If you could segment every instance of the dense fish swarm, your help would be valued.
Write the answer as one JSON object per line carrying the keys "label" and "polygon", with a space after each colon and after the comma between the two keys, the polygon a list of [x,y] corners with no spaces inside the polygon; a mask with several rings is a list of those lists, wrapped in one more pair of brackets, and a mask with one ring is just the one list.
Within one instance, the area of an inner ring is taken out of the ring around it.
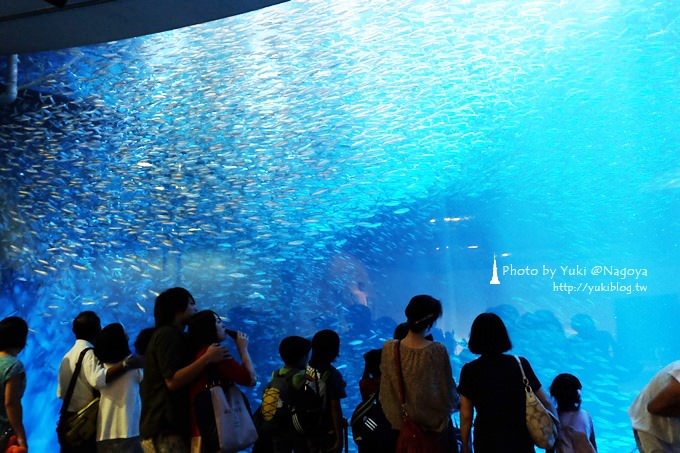
{"label": "dense fish swarm", "polygon": [[[545,384],[568,363],[582,375],[588,409],[594,414],[602,453],[629,451],[632,446],[624,410],[643,379],[618,360],[615,345],[574,334],[569,318],[580,311],[598,316],[598,303],[613,304],[612,298],[556,295],[535,280],[488,299],[489,261],[495,252],[523,253],[526,260],[574,262],[591,256],[672,263],[678,247],[678,175],[678,78],[680,30],[680,6],[651,3],[524,1],[458,2],[292,2],[241,16],[172,32],[97,46],[20,57],[20,99],[0,108],[0,253],[3,312],[24,315],[37,333],[26,354],[54,367],[71,340],[68,323],[80,309],[97,309],[106,321],[124,320],[131,334],[151,323],[154,296],[163,288],[180,284],[189,287],[203,308],[214,308],[251,335],[261,377],[277,366],[276,345],[281,336],[333,325],[343,333],[343,354],[338,364],[350,385],[347,413],[356,401],[362,353],[389,337],[407,299],[417,291],[441,292],[445,305],[444,332],[456,373],[470,356],[465,347],[466,321],[491,305],[519,307],[513,332],[517,350],[531,359]],[[54,408],[30,422],[42,427],[52,424],[57,405],[38,383],[54,382],[54,370],[31,367],[28,397],[35,407]],[[659,244],[649,231],[660,231],[670,240]],[[367,295],[370,312],[352,304]]]}

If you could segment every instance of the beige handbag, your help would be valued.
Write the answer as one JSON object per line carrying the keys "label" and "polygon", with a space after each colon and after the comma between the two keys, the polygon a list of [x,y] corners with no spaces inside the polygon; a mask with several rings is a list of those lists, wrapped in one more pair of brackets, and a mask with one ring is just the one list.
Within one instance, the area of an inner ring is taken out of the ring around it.
{"label": "beige handbag", "polygon": [[559,422],[555,417],[542,403],[533,391],[523,369],[519,356],[515,356],[521,370],[525,389],[526,411],[526,422],[528,431],[534,443],[539,447],[545,449],[550,449],[554,447],[557,439],[558,433]]}

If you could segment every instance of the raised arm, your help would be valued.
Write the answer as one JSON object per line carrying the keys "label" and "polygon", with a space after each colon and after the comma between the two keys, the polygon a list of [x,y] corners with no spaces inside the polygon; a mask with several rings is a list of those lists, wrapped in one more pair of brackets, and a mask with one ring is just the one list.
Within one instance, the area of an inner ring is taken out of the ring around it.
{"label": "raised arm", "polygon": [[669,417],[676,417],[680,416],[680,383],[675,378],[671,378],[666,386],[648,403],[647,410],[654,415]]}
{"label": "raised arm", "polygon": [[236,339],[235,339],[238,351],[243,365],[247,370],[250,376],[249,386],[253,386],[256,384],[257,380],[256,374],[251,357],[250,357],[248,349],[249,340],[247,335],[242,332],[238,332]]}
{"label": "raised arm", "polygon": [[165,378],[165,383],[169,391],[175,391],[185,387],[196,379],[200,373],[208,364],[217,362],[228,357],[228,351],[217,343],[214,343],[209,346],[204,354],[185,367],[178,370],[169,378]]}

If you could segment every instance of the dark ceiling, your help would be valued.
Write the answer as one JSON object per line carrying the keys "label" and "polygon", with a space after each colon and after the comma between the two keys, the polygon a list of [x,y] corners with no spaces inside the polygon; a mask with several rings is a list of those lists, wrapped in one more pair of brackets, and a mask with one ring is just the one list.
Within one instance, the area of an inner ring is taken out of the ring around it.
{"label": "dark ceiling", "polygon": [[69,0],[63,8],[54,6],[43,0],[0,1],[0,55],[21,54],[86,45],[129,38],[184,27],[240,14],[287,1],[283,0],[83,0]]}

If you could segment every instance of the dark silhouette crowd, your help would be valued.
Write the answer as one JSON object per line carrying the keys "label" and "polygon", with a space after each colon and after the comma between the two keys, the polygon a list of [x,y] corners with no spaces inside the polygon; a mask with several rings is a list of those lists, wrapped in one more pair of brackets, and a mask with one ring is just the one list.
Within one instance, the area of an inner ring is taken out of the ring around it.
{"label": "dark silhouette crowd", "polygon": [[[341,348],[341,337],[335,329],[321,328],[309,338],[298,335],[285,336],[278,343],[279,364],[270,368],[250,413],[258,438],[246,448],[254,453],[338,453],[349,448],[350,436],[360,453],[421,451],[425,452],[528,453],[536,450],[525,420],[525,381],[560,424],[556,444],[547,451],[586,453],[598,451],[593,419],[581,406],[582,384],[576,375],[559,372],[548,387],[543,386],[528,359],[511,354],[511,334],[501,314],[490,312],[479,314],[472,323],[465,353],[451,354],[458,345],[434,326],[444,313],[440,301],[429,295],[417,295],[407,303],[404,322],[395,327],[390,339],[382,338],[383,348],[361,350],[363,342],[354,340],[347,349],[363,359],[363,370],[335,367]],[[227,328],[220,315],[209,309],[199,310],[190,291],[177,286],[159,293],[154,304],[154,325],[139,331],[132,345],[124,326],[117,322],[102,327],[100,317],[93,311],[80,312],[71,323],[75,341],[60,363],[56,394],[62,401],[57,433],[61,452],[199,453],[221,451],[204,429],[206,414],[197,409],[197,396],[209,386],[254,388],[258,381],[246,333]],[[676,361],[658,372],[629,408],[635,442],[642,453],[680,451],[680,365]],[[28,326],[24,320],[13,315],[0,321],[0,374],[5,388],[0,415],[0,452],[21,453],[29,450],[21,401],[26,384],[26,373],[18,356],[27,344]],[[61,425],[96,404],[96,424],[91,433],[76,443]],[[365,335],[365,305],[349,310],[344,321],[355,339]],[[358,382],[357,407],[347,408],[347,379]],[[419,445],[410,445],[405,432],[412,433]],[[546,328],[545,318],[524,321],[541,323]],[[458,381],[453,377],[456,368],[461,369]],[[602,353],[608,353],[610,347],[604,343]],[[452,366],[454,356],[461,362]]]}

